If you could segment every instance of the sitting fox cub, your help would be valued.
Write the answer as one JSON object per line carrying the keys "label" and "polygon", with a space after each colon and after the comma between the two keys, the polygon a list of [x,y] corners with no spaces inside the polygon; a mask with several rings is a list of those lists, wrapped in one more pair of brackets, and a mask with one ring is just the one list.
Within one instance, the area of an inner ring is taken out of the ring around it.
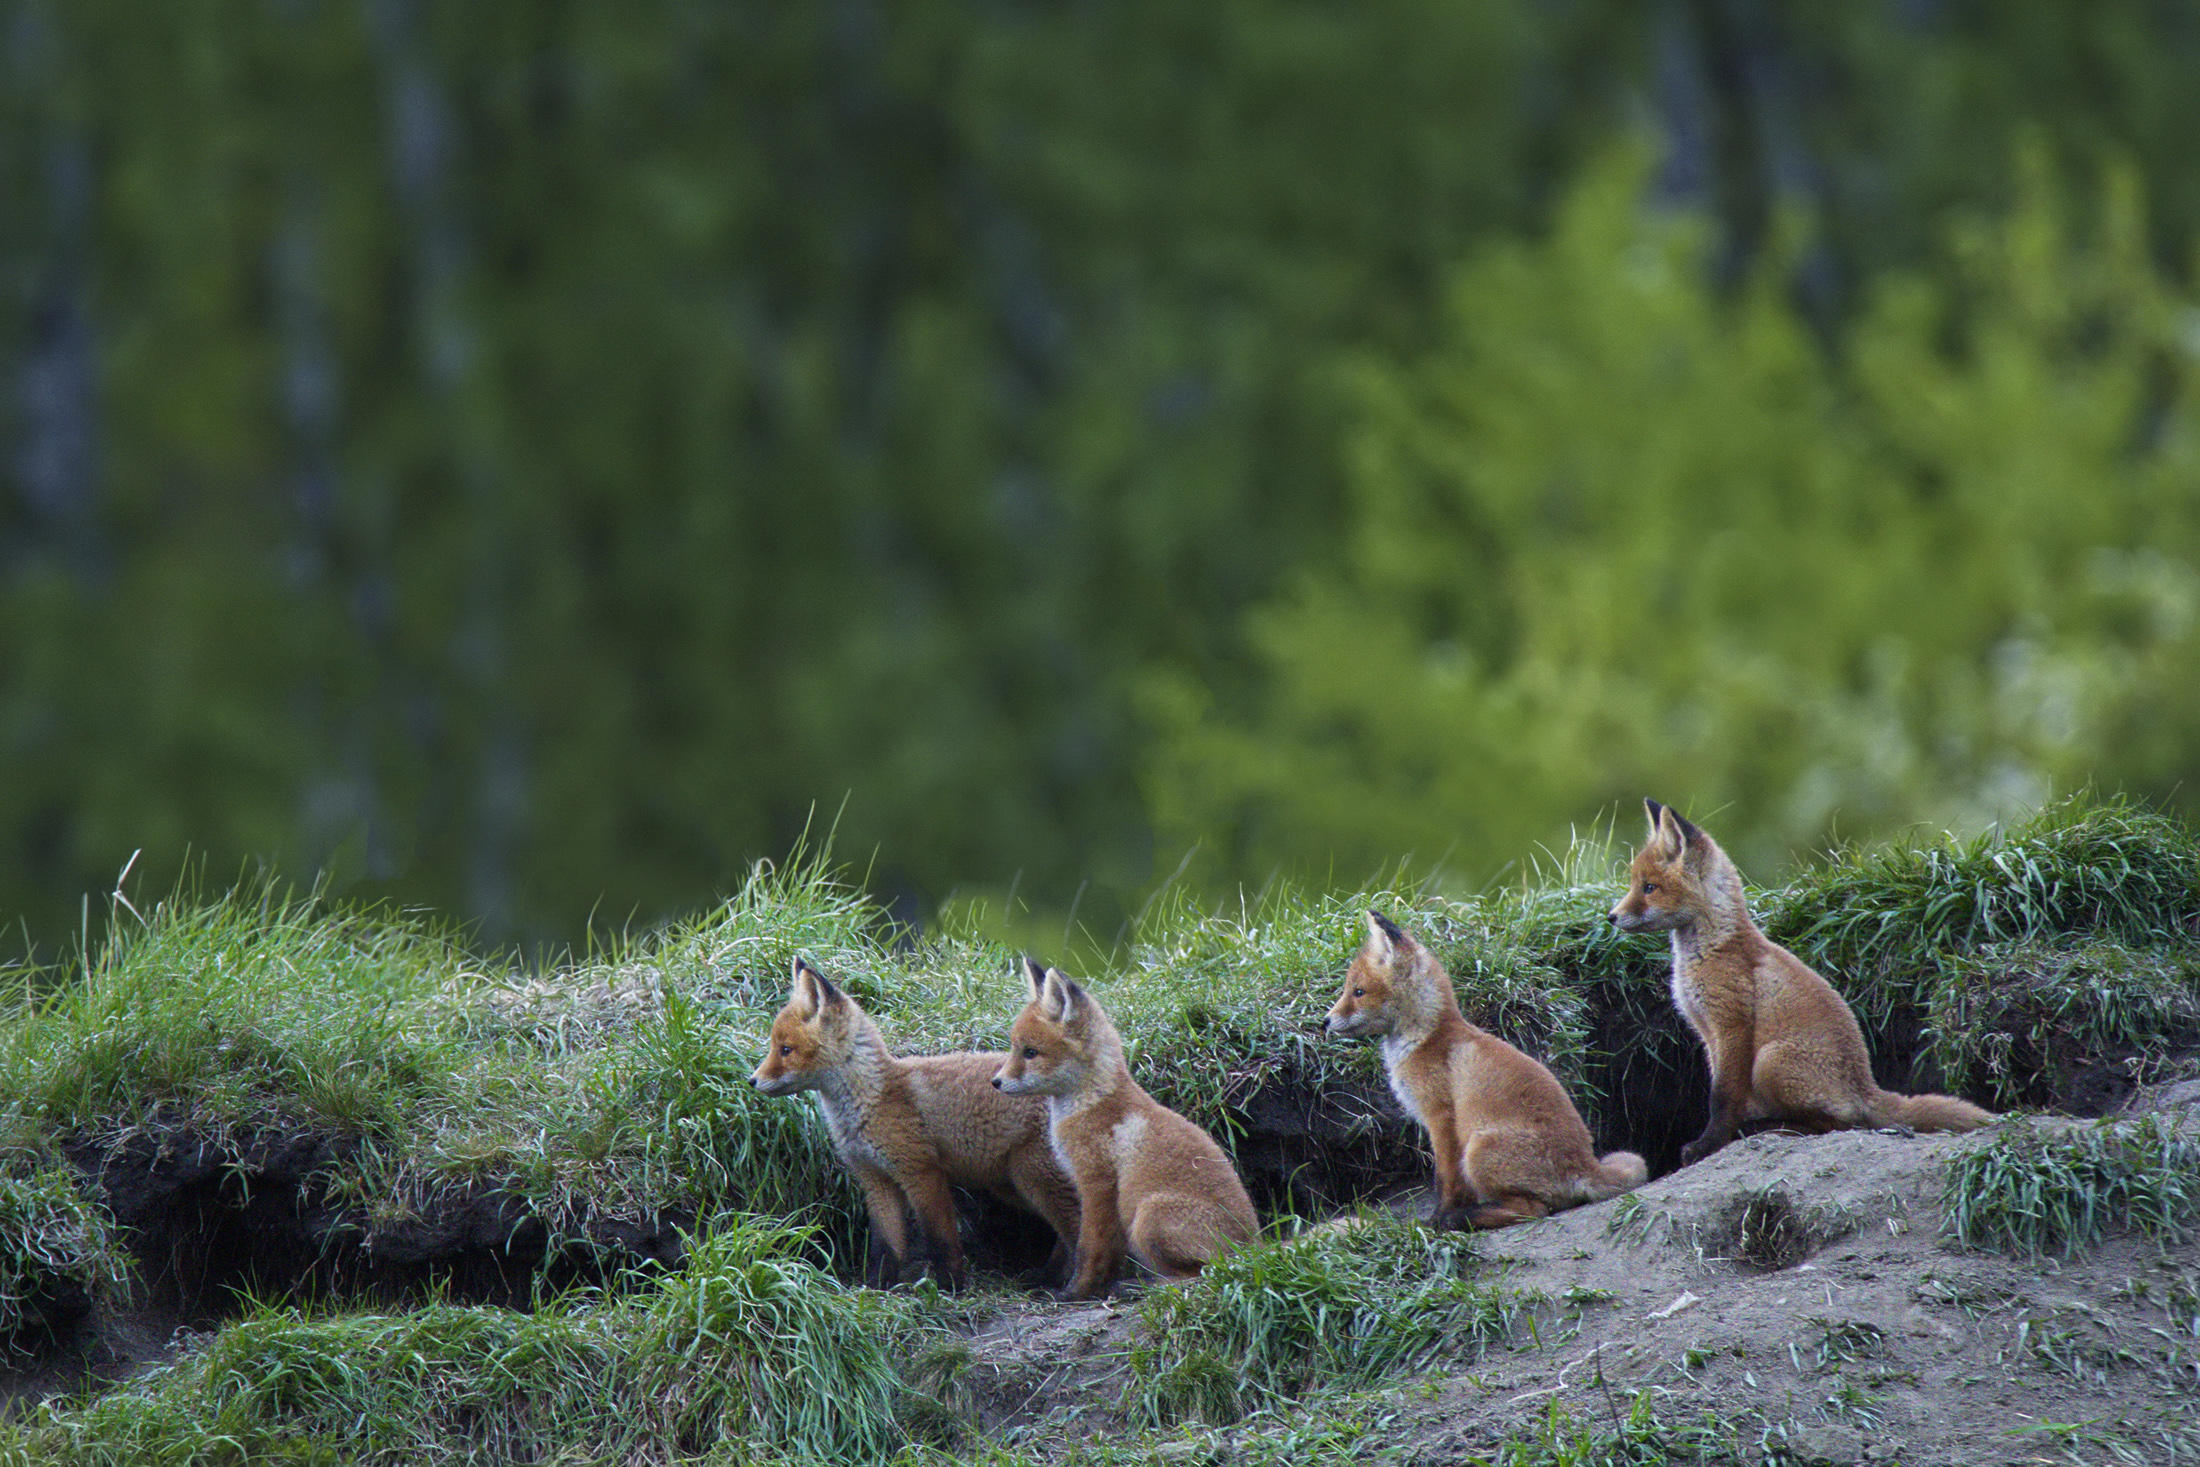
{"label": "sitting fox cub", "polygon": [[1704,832],[1654,800],[1646,800],[1649,840],[1631,863],[1628,892],[1609,912],[1610,922],[1628,933],[1670,932],[1673,998],[1681,1014],[1706,1047],[1713,1088],[1709,1120],[1701,1134],[1681,1150],[1682,1164],[1693,1163],[1730,1142],[1744,1123],[1765,1119],[1812,1131],[1888,1126],[1934,1131],[1964,1131],[1989,1123],[1995,1116],[1963,1100],[1940,1095],[1902,1096],[1877,1087],[1860,1027],[1843,999],[1817,972],[1760,932],[1747,911],[1742,880],[1729,858]]}
{"label": "sitting fox cub", "polygon": [[1141,1263],[1168,1281],[1190,1278],[1226,1249],[1249,1241],[1259,1229],[1254,1208],[1228,1157],[1202,1128],[1157,1102],[1135,1082],[1126,1065],[1120,1034],[1102,1008],[1073,979],[1024,959],[1033,996],[1012,1025],[1010,1050],[992,1083],[1007,1095],[1045,1095],[1053,1149],[1074,1176],[1081,1218],[1076,1274],[1064,1297],[1094,1298],[1111,1286],[1127,1248]]}
{"label": "sitting fox cub", "polygon": [[1437,1173],[1436,1227],[1498,1228],[1579,1204],[1600,1201],[1643,1183],[1648,1173],[1641,1157],[1624,1151],[1597,1158],[1589,1131],[1561,1085],[1543,1064],[1463,1018],[1449,974],[1434,955],[1386,917],[1370,909],[1367,935],[1327,1021],[1327,1032],[1340,1036],[1379,1035],[1393,1090],[1405,1107],[1429,1132]]}
{"label": "sitting fox cub", "polygon": [[837,1154],[860,1184],[875,1233],[889,1246],[898,1271],[912,1261],[906,1214],[913,1209],[925,1239],[943,1259],[948,1287],[961,1288],[968,1280],[950,1183],[980,1188],[1042,1216],[1057,1232],[1057,1256],[1066,1260],[1079,1226],[1075,1186],[1049,1146],[1045,1105],[1000,1094],[988,1081],[1005,1057],[998,1053],[961,1053],[896,1059],[858,1002],[797,958],[790,997],[772,1024],[767,1055],[751,1077],[756,1088],[773,1097],[815,1091]]}

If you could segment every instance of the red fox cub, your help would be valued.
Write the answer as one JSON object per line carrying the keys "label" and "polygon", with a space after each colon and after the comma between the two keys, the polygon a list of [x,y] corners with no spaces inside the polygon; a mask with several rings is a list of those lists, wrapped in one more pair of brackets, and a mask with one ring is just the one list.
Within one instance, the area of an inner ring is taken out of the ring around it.
{"label": "red fox cub", "polygon": [[1113,1282],[1126,1251],[1169,1282],[1190,1278],[1219,1254],[1254,1237],[1259,1227],[1253,1206],[1228,1157],[1202,1128],[1156,1101],[1135,1082],[1126,1065],[1120,1034],[1102,1008],[1073,979],[1024,959],[1033,996],[1012,1025],[1010,1050],[992,1083],[1007,1095],[1045,1095],[1053,1150],[1074,1177],[1081,1214],[1076,1274],[1063,1297],[1083,1300],[1101,1295]]}
{"label": "red fox cub", "polygon": [[875,1233],[885,1241],[899,1271],[912,1261],[906,1217],[913,1210],[925,1240],[944,1258],[947,1286],[960,1289],[968,1280],[950,1183],[980,1188],[1044,1217],[1059,1238],[1058,1257],[1067,1258],[1079,1228],[1076,1188],[1049,1146],[1045,1106],[1000,1094],[988,1082],[1005,1057],[996,1052],[896,1058],[858,1002],[797,958],[790,997],[772,1023],[766,1057],[751,1076],[755,1088],[772,1097],[815,1091],[837,1154],[860,1184]]}
{"label": "red fox cub", "polygon": [[1668,807],[1646,799],[1649,839],[1631,863],[1628,891],[1607,915],[1614,926],[1627,933],[1671,933],[1673,1001],[1706,1048],[1713,1089],[1709,1119],[1702,1133],[1682,1149],[1681,1162],[1689,1165],[1730,1142],[1745,1123],[1767,1119],[1811,1132],[1891,1125],[1929,1131],[1966,1131],[1992,1122],[1995,1116],[1963,1100],[1941,1095],[1902,1096],[1877,1087],[1861,1030],[1844,1000],[1815,970],[1761,933],[1747,912],[1743,883],[1735,866],[1711,838]]}
{"label": "red fox cub", "polygon": [[1448,972],[1433,954],[1382,914],[1369,910],[1366,936],[1325,1025],[1332,1036],[1382,1036],[1382,1051],[1394,1094],[1429,1134],[1437,1173],[1436,1227],[1500,1228],[1572,1206],[1604,1200],[1647,1180],[1643,1158],[1624,1151],[1597,1158],[1590,1133],[1560,1083],[1543,1064],[1463,1018]]}

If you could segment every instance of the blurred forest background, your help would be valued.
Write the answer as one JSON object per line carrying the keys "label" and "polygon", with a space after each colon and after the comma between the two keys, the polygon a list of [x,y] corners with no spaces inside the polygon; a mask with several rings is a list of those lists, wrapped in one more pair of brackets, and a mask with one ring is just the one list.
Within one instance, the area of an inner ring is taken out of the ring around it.
{"label": "blurred forest background", "polygon": [[1707,820],[1761,880],[1833,839],[1982,824],[2085,782],[2200,812],[2200,6],[2191,1],[1565,0],[1013,0],[900,7],[872,1],[0,0],[0,904],[12,948],[59,952],[135,850],[131,891],[161,893],[190,856],[224,885],[246,863],[464,917],[486,942],[553,943],[702,906],[750,862],[822,837],[914,918],[951,899],[1104,942],[1160,881],[1216,895],[1277,877],[1354,884],[1395,861],[1478,884],[1655,794]]}

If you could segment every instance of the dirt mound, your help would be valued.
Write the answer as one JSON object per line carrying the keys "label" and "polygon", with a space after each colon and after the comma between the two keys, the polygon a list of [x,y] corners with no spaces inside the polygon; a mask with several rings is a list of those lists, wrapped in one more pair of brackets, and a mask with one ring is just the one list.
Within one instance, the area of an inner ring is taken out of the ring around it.
{"label": "dirt mound", "polygon": [[[1473,1459],[1538,1428],[1555,1400],[1576,1420],[1618,1428],[1634,1392],[1652,1392],[1665,1420],[1714,1419],[1753,1456],[1785,1463],[1929,1462],[1954,1467],[2032,1461],[2173,1461],[2200,1453],[2200,1422],[2190,1407],[2200,1383],[2200,1246],[2113,1240],[2068,1260],[2020,1261],[1965,1250],[1944,1235],[1940,1180],[1948,1158],[1983,1138],[1855,1132],[1816,1137],[1761,1133],[1617,1200],[1483,1237],[1493,1276],[1536,1301],[1508,1344],[1386,1397],[1386,1441],[1405,1444],[1408,1460],[1434,1464]],[[1098,1430],[1117,1391],[1094,1389],[1121,1360],[1134,1318],[1122,1305],[1033,1305],[996,1318],[970,1340],[991,1426],[1040,1424],[1058,1415]],[[2200,1084],[2150,1097],[2200,1121]]]}

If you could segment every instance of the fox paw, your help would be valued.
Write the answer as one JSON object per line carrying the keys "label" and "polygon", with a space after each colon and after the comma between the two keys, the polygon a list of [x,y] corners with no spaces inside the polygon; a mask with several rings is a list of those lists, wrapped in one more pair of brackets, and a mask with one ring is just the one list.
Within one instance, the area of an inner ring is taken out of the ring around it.
{"label": "fox paw", "polygon": [[1438,1207],[1429,1220],[1429,1226],[1435,1231],[1460,1231],[1473,1230],[1476,1226],[1474,1216],[1479,1204],[1466,1203]]}

